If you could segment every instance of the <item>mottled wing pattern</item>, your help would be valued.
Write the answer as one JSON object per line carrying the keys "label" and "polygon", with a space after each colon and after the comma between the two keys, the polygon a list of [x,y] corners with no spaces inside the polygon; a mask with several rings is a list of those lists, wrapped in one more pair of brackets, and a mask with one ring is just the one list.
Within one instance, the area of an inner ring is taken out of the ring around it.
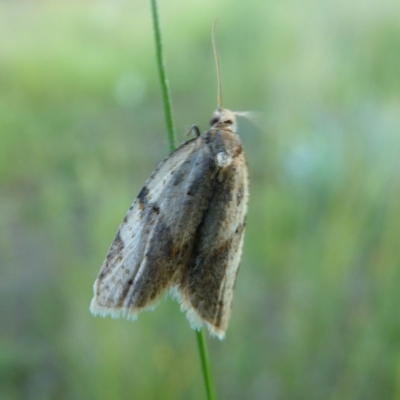
{"label": "mottled wing pattern", "polygon": [[160,164],[148,180],[131,207],[119,228],[115,238],[94,285],[94,296],[90,308],[92,313],[117,317],[121,315],[133,319],[139,311],[153,305],[171,285],[182,266],[187,265],[193,246],[196,231],[203,218],[211,197],[217,168],[209,146],[205,145],[203,136],[183,144]]}
{"label": "mottled wing pattern", "polygon": [[[182,306],[187,312],[187,316],[193,327],[201,326],[201,321],[205,321],[211,333],[223,339],[229,321],[234,287],[241,257],[247,209],[248,193],[248,178],[247,167],[244,154],[240,143],[235,136],[232,141],[229,135],[220,144],[221,136],[217,134],[214,139],[214,154],[217,164],[228,164],[218,170],[215,181],[212,196],[203,220],[196,234],[194,247],[189,266],[186,273],[183,277],[180,287]],[[233,147],[236,154],[229,150],[230,141],[236,142]]]}

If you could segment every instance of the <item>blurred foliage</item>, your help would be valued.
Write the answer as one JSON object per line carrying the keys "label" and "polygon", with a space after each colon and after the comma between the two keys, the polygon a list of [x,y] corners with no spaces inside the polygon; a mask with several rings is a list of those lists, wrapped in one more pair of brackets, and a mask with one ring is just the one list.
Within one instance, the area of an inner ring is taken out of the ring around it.
{"label": "blurred foliage", "polygon": [[[197,122],[204,131],[216,104],[216,78],[210,38],[212,22],[219,16],[217,37],[222,67],[225,106],[234,110],[253,110],[260,113],[256,123],[241,121],[240,132],[247,154],[251,177],[248,226],[230,326],[224,342],[209,338],[211,358],[219,399],[400,399],[400,317],[399,313],[400,261],[400,29],[398,0],[351,2],[345,0],[195,1],[160,1],[161,20],[177,128],[180,140],[189,126]],[[197,399],[205,397],[194,334],[174,300],[163,300],[154,312],[142,313],[136,323],[91,317],[88,309],[92,294],[92,285],[119,224],[144,181],[168,151],[156,66],[149,2],[123,0],[0,1],[0,399]]]}

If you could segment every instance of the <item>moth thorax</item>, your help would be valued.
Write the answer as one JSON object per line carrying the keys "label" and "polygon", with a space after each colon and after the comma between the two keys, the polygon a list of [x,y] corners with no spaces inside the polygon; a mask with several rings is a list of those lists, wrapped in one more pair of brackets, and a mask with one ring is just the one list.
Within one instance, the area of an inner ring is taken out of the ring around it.
{"label": "moth thorax", "polygon": [[217,155],[216,159],[218,167],[225,168],[229,166],[232,162],[232,160],[233,160],[231,156],[224,152],[219,152]]}

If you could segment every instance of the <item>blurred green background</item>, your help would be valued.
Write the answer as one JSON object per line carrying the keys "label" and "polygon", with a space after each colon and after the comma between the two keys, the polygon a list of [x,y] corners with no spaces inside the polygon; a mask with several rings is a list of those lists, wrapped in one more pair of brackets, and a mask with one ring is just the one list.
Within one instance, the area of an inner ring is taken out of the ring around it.
{"label": "blurred green background", "polygon": [[[399,0],[365,1],[331,0],[161,1],[160,8],[168,72],[179,141],[185,140],[184,133],[193,122],[205,130],[216,105],[216,75],[210,40],[212,23],[219,16],[217,36],[223,77],[225,107],[235,110],[255,110],[260,115],[255,123],[240,120],[240,133],[247,155],[251,179],[247,233],[229,329],[225,340],[208,339],[215,382],[220,399],[400,399],[400,7]],[[195,337],[177,303],[168,297],[152,312],[142,313],[136,323],[92,317],[88,310],[94,281],[120,222],[148,176],[168,151],[155,54],[149,2],[136,0],[0,1],[0,399],[200,399],[205,397]]]}

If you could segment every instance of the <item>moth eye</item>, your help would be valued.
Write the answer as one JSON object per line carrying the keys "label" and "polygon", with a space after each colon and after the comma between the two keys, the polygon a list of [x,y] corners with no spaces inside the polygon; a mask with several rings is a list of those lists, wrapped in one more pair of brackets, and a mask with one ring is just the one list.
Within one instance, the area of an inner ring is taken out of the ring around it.
{"label": "moth eye", "polygon": [[212,126],[219,122],[219,118],[217,117],[213,117],[210,121],[210,126]]}
{"label": "moth eye", "polygon": [[233,124],[233,121],[230,119],[226,120],[225,119],[224,123],[229,124]]}

